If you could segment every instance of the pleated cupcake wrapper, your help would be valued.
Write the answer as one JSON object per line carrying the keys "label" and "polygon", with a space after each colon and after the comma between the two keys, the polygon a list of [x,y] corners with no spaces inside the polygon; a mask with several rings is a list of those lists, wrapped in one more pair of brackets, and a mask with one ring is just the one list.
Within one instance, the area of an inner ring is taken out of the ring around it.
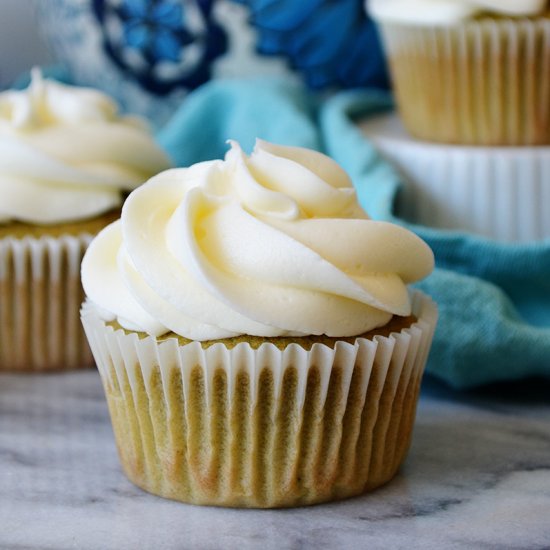
{"label": "pleated cupcake wrapper", "polygon": [[436,144],[419,141],[406,135],[399,126],[396,115],[386,115],[365,120],[360,125],[365,134],[382,155],[399,169],[405,183],[397,205],[397,215],[410,221],[432,227],[466,231],[501,241],[512,242],[527,242],[550,238],[550,147],[477,147]]}
{"label": "pleated cupcake wrapper", "polygon": [[308,351],[294,343],[281,350],[268,342],[255,349],[243,342],[230,349],[218,342],[205,349],[196,342],[183,346],[174,338],[162,341],[112,328],[100,319],[94,306],[85,302],[82,312],[83,323],[103,381],[122,465],[130,480],[152,493],[190,503],[248,507],[273,507],[303,505],[351,496],[381,485],[394,476],[409,446],[420,382],[438,313],[431,299],[417,292],[412,300],[418,321],[405,330],[387,337],[358,338],[354,345],[339,341],[333,349],[317,343]]}
{"label": "pleated cupcake wrapper", "polygon": [[537,20],[524,19],[518,20],[502,19],[474,21],[451,27],[411,27],[393,24],[382,24],[383,32],[390,59],[397,99],[405,124],[411,133],[419,138],[441,142],[483,145],[537,145],[550,144],[550,19],[541,18]]}
{"label": "pleated cupcake wrapper", "polygon": [[6,238],[0,239],[0,370],[23,371],[39,371],[73,369],[93,366],[93,358],[80,323],[79,312],[83,297],[80,279],[80,266],[83,254],[92,238],[88,233],[78,236]]}

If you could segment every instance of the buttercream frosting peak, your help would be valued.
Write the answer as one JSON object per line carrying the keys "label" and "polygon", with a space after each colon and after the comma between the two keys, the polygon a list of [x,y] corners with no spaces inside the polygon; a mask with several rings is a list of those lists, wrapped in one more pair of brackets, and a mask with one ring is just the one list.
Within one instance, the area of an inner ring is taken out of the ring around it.
{"label": "buttercream frosting peak", "polygon": [[433,255],[427,245],[412,233],[397,225],[369,220],[358,204],[349,176],[329,158],[314,151],[259,142],[249,156],[233,141],[224,161],[218,160],[161,173],[130,194],[124,206],[121,221],[105,229],[92,243],[83,261],[82,278],[86,294],[102,310],[109,310],[122,326],[158,335],[170,331],[194,340],[209,340],[244,334],[262,336],[325,334],[332,336],[354,336],[386,323],[393,314],[409,315],[410,305],[406,284],[426,276],[433,269]]}
{"label": "buttercream frosting peak", "polygon": [[31,81],[27,90],[21,91],[10,91],[0,96],[0,119],[12,125],[15,130],[35,129],[44,126],[59,124],[79,124],[88,121],[109,121],[115,119],[118,109],[116,103],[103,93],[90,88],[75,88],[53,81],[44,79],[40,70],[34,68],[31,72]]}
{"label": "buttercream frosting peak", "polygon": [[42,77],[40,71],[33,69],[30,87],[20,91],[10,90],[0,93],[0,215],[0,221],[16,220],[36,224],[52,224],[81,220],[99,215],[120,205],[122,200],[121,190],[132,190],[156,173],[168,168],[170,164],[167,157],[154,142],[147,125],[138,118],[118,115],[116,104],[104,94],[92,89],[64,85]]}

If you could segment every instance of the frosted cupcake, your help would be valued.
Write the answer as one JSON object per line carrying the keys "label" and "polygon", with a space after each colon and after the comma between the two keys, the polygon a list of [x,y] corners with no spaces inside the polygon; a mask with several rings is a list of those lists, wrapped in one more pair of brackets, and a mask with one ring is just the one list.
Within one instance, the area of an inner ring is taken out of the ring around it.
{"label": "frosted cupcake", "polygon": [[128,196],[120,219],[102,231],[90,245],[82,265],[83,285],[88,298],[82,309],[83,322],[103,381],[122,465],[131,481],[152,493],[191,503],[246,507],[274,507],[304,505],[356,495],[390,481],[403,461],[410,441],[419,387],[436,320],[435,304],[419,293],[409,294],[406,285],[431,273],[434,257],[425,242],[399,226],[370,220],[358,204],[348,175],[328,157],[314,151],[259,142],[249,157],[233,142],[225,159],[161,173]]}
{"label": "frosted cupcake", "polygon": [[80,265],[82,256],[93,235],[119,216],[123,195],[170,165],[167,157],[154,143],[150,133],[142,122],[134,118],[118,116],[116,106],[107,96],[91,89],[71,87],[42,78],[35,70],[29,88],[22,91],[5,91],[0,96],[0,370],[45,370],[78,368],[92,365],[93,361],[79,322],[79,308],[83,296],[80,280]]}
{"label": "frosted cupcake", "polygon": [[545,0],[369,0],[367,7],[370,13],[381,25],[392,72],[396,98],[405,126],[417,138],[439,142],[478,145],[550,145],[550,4]]}

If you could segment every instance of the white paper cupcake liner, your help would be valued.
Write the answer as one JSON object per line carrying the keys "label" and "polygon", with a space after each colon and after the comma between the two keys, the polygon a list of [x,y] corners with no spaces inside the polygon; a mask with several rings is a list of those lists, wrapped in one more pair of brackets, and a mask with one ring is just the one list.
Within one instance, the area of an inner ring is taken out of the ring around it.
{"label": "white paper cupcake liner", "polygon": [[92,237],[87,234],[77,236],[44,237],[38,238],[29,237],[21,238],[7,237],[0,239],[0,370],[37,371],[72,369],[93,366],[93,359],[80,323],[79,312],[83,296],[80,280],[80,266],[83,255]]}
{"label": "white paper cupcake liner", "polygon": [[473,147],[436,144],[419,141],[409,137],[403,128],[397,115],[391,114],[369,118],[359,123],[361,129],[383,157],[397,167],[404,179],[404,187],[396,206],[398,216],[410,221],[437,228],[465,231],[500,241],[511,242],[527,242],[550,238],[550,147]]}
{"label": "white paper cupcake liner", "polygon": [[190,503],[246,507],[273,507],[303,505],[351,496],[385,483],[394,476],[409,446],[419,388],[437,317],[436,304],[418,292],[413,297],[413,310],[418,320],[408,328],[387,337],[358,338],[355,344],[339,341],[333,349],[317,343],[308,351],[296,344],[289,344],[282,350],[268,342],[255,349],[243,342],[230,349],[218,342],[204,349],[199,342],[181,346],[176,338],[160,341],[148,336],[116,330],[101,320],[93,304],[83,304],[82,320],[103,381],[122,465],[130,480],[152,493]]}
{"label": "white paper cupcake liner", "polygon": [[541,17],[537,19],[482,19],[448,27],[426,27],[383,24],[382,28],[391,66],[397,100],[405,125],[412,134],[419,138],[441,142],[482,145],[539,145],[550,144],[550,19]]}

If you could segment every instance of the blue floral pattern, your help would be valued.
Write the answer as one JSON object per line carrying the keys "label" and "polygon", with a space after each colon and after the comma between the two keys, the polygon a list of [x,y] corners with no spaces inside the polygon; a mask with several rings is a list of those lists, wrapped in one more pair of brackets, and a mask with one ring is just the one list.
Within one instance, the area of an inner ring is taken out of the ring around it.
{"label": "blue floral pattern", "polygon": [[226,32],[210,17],[215,0],[196,0],[184,3],[177,0],[93,0],[93,10],[101,26],[105,51],[117,66],[135,78],[144,89],[159,95],[167,94],[176,88],[194,89],[211,77],[211,63],[228,49]]}
{"label": "blue floral pattern", "polygon": [[257,47],[259,53],[265,55],[285,55],[294,69],[302,73],[308,85],[316,89],[332,86],[343,87],[373,86],[386,88],[389,84],[385,61],[376,26],[365,14],[365,0],[233,0],[249,7],[251,13],[250,22],[257,30],[259,35]]}

